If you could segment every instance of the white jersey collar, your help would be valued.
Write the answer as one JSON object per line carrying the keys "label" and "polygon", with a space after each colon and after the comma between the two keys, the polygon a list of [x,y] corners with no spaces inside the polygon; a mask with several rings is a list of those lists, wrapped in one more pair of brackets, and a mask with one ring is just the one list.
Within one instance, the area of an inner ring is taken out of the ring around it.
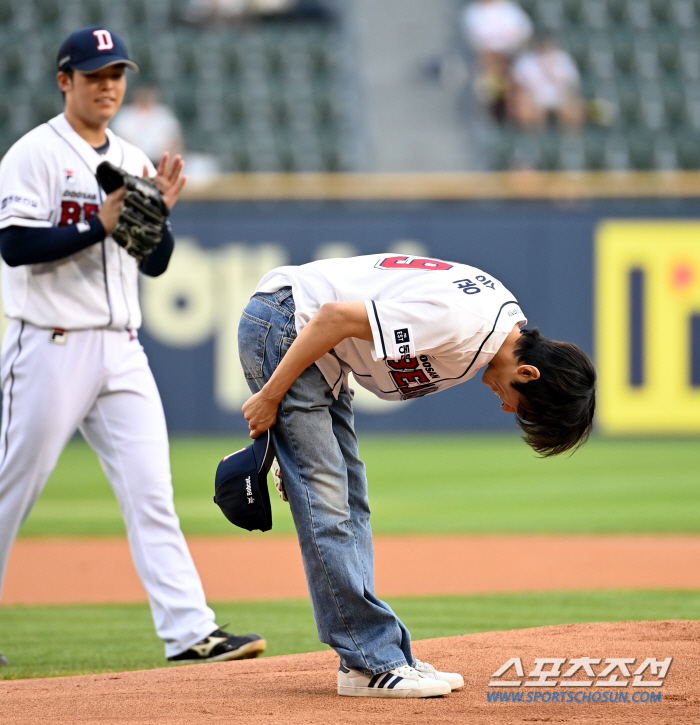
{"label": "white jersey collar", "polygon": [[68,143],[81,158],[94,175],[98,166],[102,161],[107,160],[119,166],[123,166],[123,151],[116,135],[107,127],[106,132],[110,144],[106,154],[100,154],[84,139],[75,131],[66,118],[63,112],[47,122],[50,127]]}

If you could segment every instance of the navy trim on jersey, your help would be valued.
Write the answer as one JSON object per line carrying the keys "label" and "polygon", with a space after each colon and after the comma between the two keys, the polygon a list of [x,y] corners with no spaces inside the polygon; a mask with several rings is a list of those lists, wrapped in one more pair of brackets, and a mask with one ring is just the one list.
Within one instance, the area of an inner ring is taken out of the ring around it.
{"label": "navy trim on jersey", "polygon": [[106,253],[106,239],[101,242],[101,253],[103,268],[103,275],[105,290],[109,311],[109,316],[108,327],[111,327],[113,320],[113,312],[111,302],[111,297],[109,287]]}
{"label": "navy trim on jersey", "polygon": [[123,272],[122,261],[122,257],[121,253],[118,253],[119,270],[119,274],[121,285],[122,295],[127,313],[127,321],[125,327],[128,328],[131,326],[131,313],[126,292],[124,285]]}
{"label": "navy trim on jersey", "polygon": [[327,352],[337,360],[340,368],[340,373],[338,377],[334,383],[331,387],[331,391],[333,392],[341,381],[343,377],[343,372],[342,365],[334,349],[333,348]]}
{"label": "navy trim on jersey", "polygon": [[105,155],[108,151],[110,147],[110,140],[108,136],[107,139],[105,143],[98,147],[93,147],[93,148],[97,153],[101,155]]}
{"label": "navy trim on jersey", "polygon": [[470,364],[462,375],[454,378],[441,378],[441,380],[458,380],[465,376],[470,370],[478,358],[485,344],[494,332],[502,311],[505,306],[512,304],[518,304],[517,300],[511,300],[504,303],[499,309],[491,330],[482,342]]}
{"label": "navy trim on jersey", "polygon": [[383,333],[380,321],[379,320],[378,314],[374,300],[372,300],[372,305],[374,312],[375,318],[378,328],[382,345],[383,360],[387,360],[387,355],[384,341],[383,337]]}
{"label": "navy trim on jersey", "polygon": [[343,376],[343,372],[341,367],[341,371],[338,377],[333,385],[331,389],[333,392],[340,382]]}
{"label": "navy trim on jersey", "polygon": [[[102,248],[103,278],[104,278],[106,298],[109,310],[109,321],[107,326],[111,327],[114,318],[109,289],[106,256],[106,239],[100,243]],[[49,122],[47,122],[48,127],[75,152],[83,163],[94,177],[97,184],[98,194],[101,204],[103,200],[103,191],[93,171],[80,152],[73,146],[68,139],[64,136]],[[122,147],[122,164],[124,155]]]}
{"label": "navy trim on jersey", "polygon": [[[130,327],[131,317],[131,311],[124,283],[124,278],[122,264],[122,254],[118,249],[119,267],[120,274],[119,277],[124,301],[127,312],[127,320],[126,327]],[[119,138],[115,136],[115,138],[119,143],[119,147],[121,151],[121,157],[119,167],[123,167],[125,155],[123,146]],[[108,141],[109,143],[109,136]]]}
{"label": "navy trim on jersey", "polygon": [[[442,381],[453,380],[458,380],[464,377],[469,372],[481,353],[484,346],[494,332],[502,311],[505,306],[512,304],[518,304],[517,300],[511,300],[506,302],[500,307],[492,328],[479,347],[474,357],[465,371],[459,376],[451,378],[440,378],[440,380],[434,382],[438,383]],[[396,389],[386,391],[380,390],[381,393],[386,395],[395,394],[400,395],[400,391]],[[361,377],[373,377],[370,375],[358,375]],[[354,370],[352,374],[357,375]]]}
{"label": "navy trim on jersey", "polygon": [[14,372],[14,368],[22,351],[21,337],[26,323],[22,320],[17,342],[18,348],[17,353],[11,365],[9,374],[10,378],[10,385],[8,393],[8,407],[7,426],[5,430],[5,436],[3,457],[0,463],[0,470],[2,470],[7,456],[9,444],[9,433],[12,417],[13,389],[15,380]]}

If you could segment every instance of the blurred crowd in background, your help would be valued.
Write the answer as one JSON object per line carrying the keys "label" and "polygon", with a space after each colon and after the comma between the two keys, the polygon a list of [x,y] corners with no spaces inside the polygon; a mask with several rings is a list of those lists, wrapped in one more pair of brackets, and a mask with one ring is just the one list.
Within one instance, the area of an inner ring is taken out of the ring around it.
{"label": "blurred crowd in background", "polygon": [[501,123],[512,120],[524,128],[538,128],[553,120],[568,128],[577,128],[584,122],[579,73],[572,56],[560,47],[554,35],[548,34],[534,38],[534,26],[528,14],[513,0],[477,0],[467,5],[464,11],[464,26],[466,41],[478,60],[475,88],[478,97],[488,108],[493,119]]}
{"label": "blurred crowd in background", "polygon": [[61,97],[55,87],[55,53],[62,37],[81,25],[102,24],[123,36],[142,72],[130,80],[128,104],[114,121],[115,131],[144,148],[154,160],[165,149],[185,152],[191,173],[206,175],[223,171],[409,171],[532,169],[700,169],[700,0],[241,0],[0,0],[0,155],[24,132],[61,111]]}
{"label": "blurred crowd in background", "polygon": [[698,103],[700,96],[700,49],[698,27],[700,4],[691,0],[483,0],[473,0],[463,9],[463,29],[467,50],[475,61],[474,94],[498,126],[492,133],[490,165],[494,168],[597,169],[696,169],[700,162]]}

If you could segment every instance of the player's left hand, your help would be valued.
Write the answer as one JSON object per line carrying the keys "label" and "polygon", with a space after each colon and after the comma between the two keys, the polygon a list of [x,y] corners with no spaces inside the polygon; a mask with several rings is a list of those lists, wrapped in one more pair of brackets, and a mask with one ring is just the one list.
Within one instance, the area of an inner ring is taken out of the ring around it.
{"label": "player's left hand", "polygon": [[[168,152],[165,152],[157,168],[157,175],[153,179],[169,209],[172,209],[188,178],[182,175],[184,164],[182,157],[178,154],[171,159]],[[148,176],[148,169],[144,165],[144,177]]]}
{"label": "player's left hand", "polygon": [[243,414],[249,425],[251,438],[256,438],[275,424],[279,404],[279,400],[273,399],[268,396],[267,392],[264,389],[250,397],[242,407]]}

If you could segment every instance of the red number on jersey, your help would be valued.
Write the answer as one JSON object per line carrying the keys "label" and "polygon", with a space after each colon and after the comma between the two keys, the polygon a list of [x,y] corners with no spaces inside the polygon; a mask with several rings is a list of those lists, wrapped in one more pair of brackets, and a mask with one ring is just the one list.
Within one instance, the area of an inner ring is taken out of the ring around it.
{"label": "red number on jersey", "polygon": [[99,210],[99,206],[95,204],[85,203],[84,206],[84,216],[85,220],[89,219],[93,216],[97,215]]}
{"label": "red number on jersey", "polygon": [[405,256],[394,256],[383,259],[377,266],[384,269],[443,270],[443,271],[451,269],[453,265],[443,261],[429,258],[414,258],[409,261],[409,258]]}
{"label": "red number on jersey", "polygon": [[75,224],[80,221],[81,211],[81,205],[74,201],[63,201],[61,208],[61,217],[58,226],[63,226]]}

